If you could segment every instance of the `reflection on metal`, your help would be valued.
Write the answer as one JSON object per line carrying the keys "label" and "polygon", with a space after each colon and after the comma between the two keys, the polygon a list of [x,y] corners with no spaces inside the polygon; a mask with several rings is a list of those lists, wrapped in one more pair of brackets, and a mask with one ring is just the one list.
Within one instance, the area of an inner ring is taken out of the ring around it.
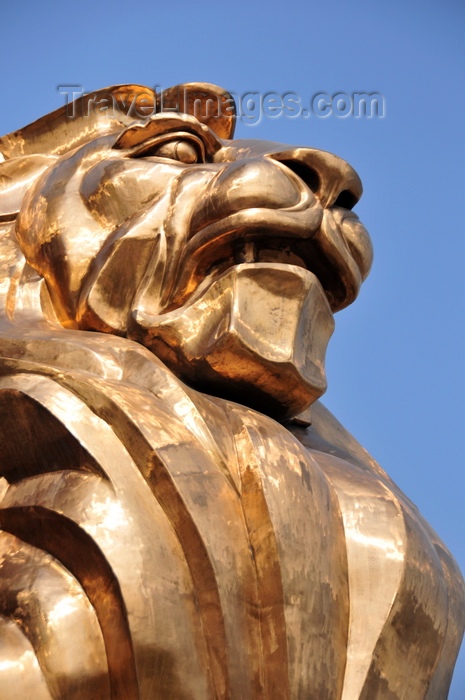
{"label": "reflection on metal", "polygon": [[378,465],[317,401],[325,389],[324,354],[333,326],[333,313],[354,301],[373,257],[368,233],[351,209],[362,193],[359,178],[347,163],[326,152],[257,141],[231,141],[234,123],[231,98],[215,86],[190,84],[159,95],[133,84],[102,90],[0,139],[0,295],[1,299],[0,374],[0,551],[0,699],[235,699],[445,699],[464,626],[464,583],[453,559],[415,509]]}

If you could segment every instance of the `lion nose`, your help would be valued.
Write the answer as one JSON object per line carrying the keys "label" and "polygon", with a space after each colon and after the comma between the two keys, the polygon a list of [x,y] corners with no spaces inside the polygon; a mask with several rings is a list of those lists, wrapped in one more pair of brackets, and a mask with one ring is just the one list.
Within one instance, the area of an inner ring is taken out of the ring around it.
{"label": "lion nose", "polygon": [[206,215],[210,223],[220,218],[251,208],[286,209],[299,204],[302,198],[302,186],[296,178],[289,175],[285,168],[277,167],[273,160],[261,157],[229,162],[225,168],[214,177],[205,190],[194,211],[191,222],[192,229],[196,230],[199,225],[204,224]]}
{"label": "lion nose", "polygon": [[288,168],[304,182],[319,199],[323,207],[338,206],[348,209],[352,209],[361,197],[363,190],[361,180],[353,168],[344,160],[328,152],[309,148],[291,148],[265,154],[267,158],[279,162]]}
{"label": "lion nose", "polygon": [[267,159],[262,158],[250,159],[245,162],[238,161],[230,164],[219,176],[216,180],[215,187],[219,189],[226,199],[232,202],[235,210],[251,207],[286,208],[298,204],[301,198],[301,190],[297,182]]}

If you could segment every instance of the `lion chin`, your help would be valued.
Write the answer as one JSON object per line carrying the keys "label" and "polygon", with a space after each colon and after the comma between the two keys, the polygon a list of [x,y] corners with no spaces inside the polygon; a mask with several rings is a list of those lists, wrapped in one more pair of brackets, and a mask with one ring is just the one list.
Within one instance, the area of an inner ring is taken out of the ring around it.
{"label": "lion chin", "polygon": [[0,139],[0,677],[1,699],[76,700],[284,699],[445,699],[465,625],[465,584],[453,558],[409,500],[359,444],[317,400],[326,389],[324,354],[334,327],[333,314],[354,301],[372,263],[369,234],[352,210],[363,192],[358,175],[343,159],[319,150],[251,140],[233,140],[234,106],[228,92],[204,83],[178,86],[158,94],[142,86],[126,85],[103,89]]}

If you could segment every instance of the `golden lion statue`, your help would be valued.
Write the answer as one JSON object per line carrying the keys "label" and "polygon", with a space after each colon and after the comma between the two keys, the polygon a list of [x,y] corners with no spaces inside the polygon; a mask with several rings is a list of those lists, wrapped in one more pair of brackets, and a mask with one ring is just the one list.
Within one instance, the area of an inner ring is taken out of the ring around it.
{"label": "golden lion statue", "polygon": [[370,237],[351,209],[362,194],[360,179],[348,164],[327,152],[258,141],[233,140],[234,106],[228,93],[208,84],[187,84],[158,94],[137,85],[117,86],[89,95],[0,140],[0,395],[2,440],[0,454],[0,700],[202,700],[217,698],[236,700],[445,700],[465,623],[465,586],[454,560],[408,500],[368,454],[317,401],[325,389],[324,354],[333,326],[333,313],[353,301],[371,265]]}

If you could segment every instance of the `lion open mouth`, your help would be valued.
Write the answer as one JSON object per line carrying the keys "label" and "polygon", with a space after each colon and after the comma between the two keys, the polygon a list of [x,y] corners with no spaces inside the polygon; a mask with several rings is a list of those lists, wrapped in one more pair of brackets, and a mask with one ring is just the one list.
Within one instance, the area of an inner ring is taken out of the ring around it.
{"label": "lion open mouth", "polygon": [[[310,211],[311,218],[295,215],[302,213],[263,210],[243,211],[206,226],[192,236],[183,253],[171,299],[170,309],[178,307],[190,299],[198,297],[217,278],[235,265],[261,263],[293,265],[307,270],[317,277],[323,289],[333,312],[345,307],[354,300],[367,273],[371,262],[371,247],[367,250],[368,235],[363,236],[364,228],[355,215],[339,208],[334,208],[318,212]],[[244,219],[249,225],[240,225]],[[351,245],[353,238],[357,243]]]}

